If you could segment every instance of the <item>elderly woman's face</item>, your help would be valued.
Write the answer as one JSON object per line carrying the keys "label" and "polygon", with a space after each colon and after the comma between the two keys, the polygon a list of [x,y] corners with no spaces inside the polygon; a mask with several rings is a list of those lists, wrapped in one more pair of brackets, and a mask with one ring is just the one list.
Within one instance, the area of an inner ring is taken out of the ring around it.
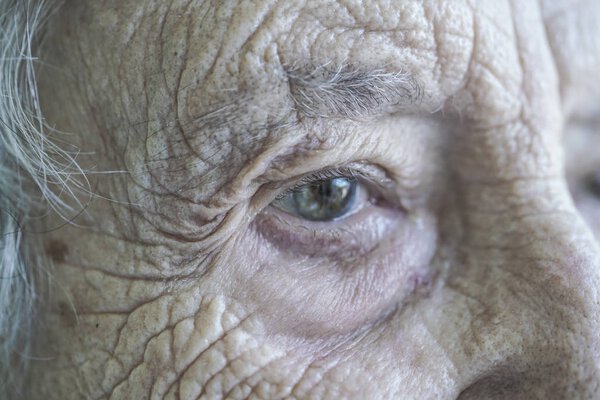
{"label": "elderly woman's face", "polygon": [[343,398],[451,399],[456,398],[589,398],[600,394],[600,252],[592,231],[600,222],[600,178],[587,178],[600,168],[599,125],[600,3],[596,1],[287,1],[71,1],[51,17],[40,84],[42,106],[50,124],[73,135],[63,136],[83,153],[78,159],[88,171],[93,196],[81,196],[86,207],[68,227],[57,217],[48,221],[45,247],[55,266],[42,329],[36,336],[30,398],[50,399]]}

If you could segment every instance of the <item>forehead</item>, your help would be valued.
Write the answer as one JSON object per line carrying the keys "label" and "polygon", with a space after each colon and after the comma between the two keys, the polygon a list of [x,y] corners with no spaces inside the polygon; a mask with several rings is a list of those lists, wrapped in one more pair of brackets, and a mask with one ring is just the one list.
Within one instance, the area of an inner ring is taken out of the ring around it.
{"label": "forehead", "polygon": [[[112,61],[137,70],[144,66],[144,74],[162,72],[167,80],[177,80],[180,88],[191,88],[201,83],[204,89],[214,87],[220,90],[268,84],[286,67],[355,65],[365,69],[383,69],[408,72],[428,85],[427,90],[431,98],[447,97],[459,88],[469,68],[474,38],[474,11],[466,1],[440,2],[405,1],[401,2],[375,1],[219,1],[145,1],[83,2],[70,6],[74,15],[68,19],[76,22],[78,33],[88,31],[88,42],[93,43],[104,57],[114,54],[117,59]],[[477,12],[497,21],[486,24],[503,33],[511,33],[510,9],[501,2],[490,3]],[[516,55],[509,40],[504,50],[505,56]]]}
{"label": "forehead", "polygon": [[[600,8],[600,3],[590,1],[580,4],[566,0],[540,2],[526,1],[513,4],[507,1],[490,2],[452,1],[405,1],[401,2],[340,0],[268,1],[145,0],[67,2],[56,16],[60,32],[71,36],[85,53],[86,63],[108,72],[120,67],[120,79],[129,78],[129,83],[139,82],[151,75],[162,74],[166,84],[191,92],[198,88],[193,99],[197,104],[207,100],[206,92],[215,91],[224,97],[227,91],[265,88],[287,67],[356,65],[364,69],[384,69],[409,73],[425,85],[429,106],[439,110],[448,98],[459,98],[459,107],[472,100],[491,103],[481,95],[496,88],[495,101],[518,107],[515,93],[522,91],[523,56],[538,60],[541,67],[551,56],[561,75],[563,96],[570,95],[574,86],[574,97],[582,97],[580,92],[598,92],[598,85],[590,84],[600,57],[595,33],[598,29],[596,12],[581,9]],[[474,94],[463,91],[470,81],[483,89]],[[576,47],[586,56],[572,57]],[[542,66],[539,76],[549,73]],[[566,106],[574,107],[567,98]],[[493,106],[481,111],[489,112]]]}
{"label": "forehead", "polygon": [[[549,91],[550,95],[536,96],[537,101],[551,101],[555,78],[542,24],[532,24],[527,21],[541,20],[537,2],[521,2],[516,11],[506,2],[479,2],[476,7],[466,1],[309,1],[221,1],[177,0],[163,1],[104,1],[68,2],[54,20],[50,42],[62,49],[55,60],[79,82],[73,92],[82,92],[83,102],[101,131],[121,150],[127,148],[124,166],[146,180],[157,179],[166,187],[203,187],[208,198],[230,177],[219,167],[227,163],[234,176],[246,162],[278,144],[289,147],[309,134],[332,132],[331,126],[315,128],[319,118],[304,118],[298,112],[294,96],[295,84],[289,72],[301,71],[300,76],[318,76],[314,98],[328,101],[323,88],[343,99],[350,85],[326,85],[338,71],[348,71],[360,77],[360,85],[375,75],[403,74],[423,94],[410,107],[398,100],[398,108],[382,111],[427,114],[442,109],[446,115],[470,119],[485,127],[502,125],[519,117],[522,110],[523,91]],[[299,119],[307,122],[301,127],[282,131],[271,128],[295,126]],[[396,102],[392,94],[404,91],[403,87],[379,97]],[[179,173],[190,170],[203,181],[189,180],[189,176]],[[368,99],[374,91],[355,92]],[[148,177],[147,169],[163,172]],[[524,79],[532,89],[522,87]],[[347,103],[356,103],[356,95]],[[524,59],[534,60],[525,66]],[[379,99],[368,104],[379,105]]]}
{"label": "forehead", "polygon": [[[514,11],[506,2],[485,2],[474,8],[466,1],[439,2],[403,1],[255,1],[144,1],[84,2],[69,3],[58,19],[58,32],[67,32],[59,41],[82,52],[71,59],[76,75],[88,72],[88,85],[101,86],[103,92],[120,92],[126,96],[125,103],[130,122],[165,119],[165,104],[171,104],[179,122],[186,126],[196,119],[221,107],[240,109],[249,123],[261,124],[268,113],[282,120],[290,110],[290,92],[289,71],[337,70],[341,68],[365,72],[403,73],[424,88],[419,104],[424,111],[442,110],[449,98],[460,107],[476,102],[478,108],[470,110],[474,117],[481,113],[490,119],[498,108],[518,110],[521,89],[522,69],[514,24]],[[533,53],[541,53],[541,59],[548,58],[547,48],[532,41]],[[522,13],[538,16],[536,7],[523,7]],[[538,76],[546,73],[541,61]],[[531,37],[538,33],[532,28]],[[500,120],[511,116],[499,115]]]}

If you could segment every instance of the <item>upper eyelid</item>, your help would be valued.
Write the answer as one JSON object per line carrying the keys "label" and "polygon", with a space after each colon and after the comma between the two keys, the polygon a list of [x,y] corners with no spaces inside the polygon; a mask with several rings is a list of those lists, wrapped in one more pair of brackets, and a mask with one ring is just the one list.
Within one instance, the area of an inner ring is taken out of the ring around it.
{"label": "upper eyelid", "polygon": [[296,183],[281,192],[275,199],[279,200],[298,189],[304,186],[329,179],[340,178],[345,178],[352,179],[370,184],[369,186],[378,186],[375,177],[358,168],[354,168],[350,166],[343,166],[339,167],[328,167],[302,176],[296,180]]}
{"label": "upper eyelid", "polygon": [[297,183],[291,188],[288,190],[292,190],[303,186],[330,179],[339,178],[348,178],[353,179],[362,178],[366,178],[360,171],[356,171],[346,167],[338,167],[334,168],[327,168],[310,173],[301,177]]}

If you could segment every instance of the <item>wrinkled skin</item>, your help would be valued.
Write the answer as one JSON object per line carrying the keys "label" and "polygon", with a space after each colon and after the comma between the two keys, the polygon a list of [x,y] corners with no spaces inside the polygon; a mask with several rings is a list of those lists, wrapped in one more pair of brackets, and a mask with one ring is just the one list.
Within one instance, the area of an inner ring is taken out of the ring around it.
{"label": "wrinkled skin", "polygon": [[[51,19],[43,55],[47,66],[40,76],[42,106],[50,124],[73,135],[66,137],[84,153],[78,158],[85,168],[121,173],[89,175],[95,197],[81,196],[87,208],[72,224],[54,230],[43,237],[54,267],[42,324],[36,339],[28,399],[179,399],[214,398],[584,399],[600,397],[600,251],[592,230],[599,225],[600,201],[586,192],[579,179],[600,166],[597,134],[600,58],[600,7],[598,1],[313,1],[88,0],[67,2]],[[423,88],[420,99],[360,116],[302,115],[292,104],[286,70],[325,65],[409,73]],[[386,204],[371,202],[347,219],[316,224],[268,205],[303,175],[330,166],[371,166],[386,176],[392,199]],[[46,221],[50,228],[62,225],[59,216]]]}

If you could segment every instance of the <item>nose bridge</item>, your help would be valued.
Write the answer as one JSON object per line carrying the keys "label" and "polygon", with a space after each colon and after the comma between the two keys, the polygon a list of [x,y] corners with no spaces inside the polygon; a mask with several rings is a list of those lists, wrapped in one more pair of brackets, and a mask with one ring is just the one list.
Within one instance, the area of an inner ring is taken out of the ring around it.
{"label": "nose bridge", "polygon": [[[464,91],[477,102],[467,110],[455,150],[454,166],[456,171],[464,236],[462,244],[469,254],[476,254],[517,277],[528,280],[545,291],[547,303],[569,307],[593,315],[598,314],[598,293],[600,289],[600,250],[592,235],[574,207],[564,176],[561,131],[563,125],[558,76],[548,44],[539,8],[534,2],[507,1],[511,11],[513,36],[506,36],[501,46],[514,51],[514,57],[507,57],[505,63],[496,52],[488,51],[495,42],[483,32],[476,36],[474,59]],[[518,83],[498,85],[498,81]]]}
{"label": "nose bridge", "polygon": [[598,304],[598,293],[600,293],[600,248],[593,235],[574,207],[566,183],[562,177],[535,178],[534,177],[507,181],[464,184],[461,191],[464,238],[462,245],[466,248],[480,252],[491,252],[497,255],[498,262],[504,263],[504,268],[514,269],[530,279],[538,281],[551,277],[559,278],[564,288],[578,293],[592,304]]}
{"label": "nose bridge", "polygon": [[[456,265],[449,278],[448,285],[467,299],[473,319],[465,335],[467,344],[463,352],[471,365],[479,365],[484,374],[497,365],[508,366],[506,372],[498,371],[498,382],[505,382],[507,377],[532,381],[515,391],[537,393],[531,397],[562,398],[593,398],[599,396],[600,368],[600,250],[593,236],[575,209],[564,177],[561,140],[562,114],[558,78],[542,25],[535,25],[541,18],[534,2],[509,1],[512,12],[514,36],[506,39],[515,43],[504,43],[508,55],[514,49],[515,55],[502,60],[492,35],[485,35],[481,27],[475,41],[473,60],[462,97],[473,100],[460,119],[462,124],[453,148],[459,215],[462,231]],[[493,374],[483,378],[497,380]]]}
{"label": "nose bridge", "polygon": [[[562,113],[557,77],[548,49],[544,49],[543,38],[519,38],[520,23],[518,13],[514,17],[520,65],[516,67],[509,65],[502,69],[504,78],[522,82],[519,87],[497,86],[487,73],[488,65],[496,65],[493,54],[472,67],[472,79],[465,89],[478,99],[478,106],[468,112],[455,148],[455,168],[463,235],[460,243],[463,258],[458,275],[466,284],[459,289],[468,292],[471,285],[483,293],[481,318],[476,321],[481,343],[495,343],[489,354],[506,363],[503,353],[514,354],[510,362],[520,365],[525,374],[535,375],[537,384],[550,393],[552,387],[577,396],[581,393],[597,393],[596,383],[600,381],[600,308],[598,298],[600,287],[600,249],[573,205],[565,179],[561,141]],[[547,381],[538,377],[546,374],[551,375]],[[497,102],[504,96],[512,101]]]}
{"label": "nose bridge", "polygon": [[[486,298],[481,299],[487,314],[491,316],[482,331],[498,343],[518,335],[521,348],[517,357],[524,370],[535,371],[536,376],[551,374],[551,381],[539,380],[539,385],[547,389],[551,387],[572,391],[576,397],[583,393],[597,394],[600,372],[600,253],[599,246],[572,204],[566,183],[561,177],[520,179],[471,183],[464,183],[461,191],[463,224],[463,236],[461,246],[469,282],[485,287]],[[507,327],[491,327],[491,320],[506,321]]]}
{"label": "nose bridge", "polygon": [[562,178],[526,178],[507,181],[463,182],[459,193],[463,235],[456,267],[450,277],[449,284],[453,290],[470,299],[473,317],[465,339],[470,343],[464,349],[469,365],[477,365],[475,375],[469,375],[467,389],[461,398],[490,398],[490,387],[510,386],[510,393],[541,398],[597,398],[600,394],[600,251],[593,236],[577,213],[570,199],[567,186]]}

